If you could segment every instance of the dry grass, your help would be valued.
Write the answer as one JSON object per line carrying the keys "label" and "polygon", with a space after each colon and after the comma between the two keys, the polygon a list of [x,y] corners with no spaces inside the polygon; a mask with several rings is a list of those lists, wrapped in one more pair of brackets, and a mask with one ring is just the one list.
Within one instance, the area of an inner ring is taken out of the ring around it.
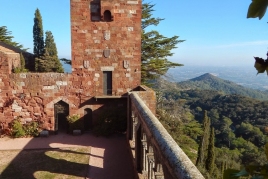
{"label": "dry grass", "polygon": [[0,179],[5,179],[14,178],[19,179],[19,178],[23,179],[27,178],[28,179],[34,178],[41,179],[69,179],[73,178],[74,179],[85,178],[88,169],[88,165],[90,149],[89,147],[85,148],[65,148],[57,149],[35,150],[30,150],[16,151],[18,150],[10,151],[0,151]]}

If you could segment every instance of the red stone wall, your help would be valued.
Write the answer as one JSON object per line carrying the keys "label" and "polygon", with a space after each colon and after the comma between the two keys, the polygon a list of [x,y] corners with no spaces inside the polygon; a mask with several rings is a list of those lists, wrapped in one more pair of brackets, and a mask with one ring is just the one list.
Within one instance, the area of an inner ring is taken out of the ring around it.
{"label": "red stone wall", "polygon": [[[87,89],[92,95],[96,94],[101,96],[103,87],[103,71],[112,71],[112,77],[113,95],[121,95],[140,85],[141,69],[140,70],[141,48],[141,0],[133,1],[109,0],[111,1],[100,1],[99,6],[101,14],[99,21],[93,21],[91,16],[97,8],[93,1],[71,0],[71,10],[72,52],[72,60],[73,74],[80,75],[83,82],[83,87]],[[103,19],[105,10],[110,10],[112,17],[112,21],[106,23]],[[110,55],[106,58],[104,55],[104,50],[110,50]],[[86,62],[90,65],[85,66]],[[94,2],[98,4],[98,0]]]}
{"label": "red stone wall", "polygon": [[[131,0],[127,1],[117,0],[105,0],[93,2],[89,0],[71,0],[71,21],[72,43],[72,74],[46,73],[28,73],[12,74],[10,70],[20,64],[20,54],[15,52],[8,48],[0,45],[0,120],[1,126],[7,127],[10,122],[17,117],[21,117],[23,122],[35,120],[41,122],[42,129],[54,130],[55,123],[54,104],[60,101],[66,102],[69,106],[69,115],[78,114],[83,117],[85,108],[90,108],[93,112],[93,124],[97,121],[100,115],[106,111],[116,108],[120,109],[127,106],[127,98],[119,98],[126,96],[128,92],[140,85],[141,71],[141,0]],[[112,95],[117,97],[103,97],[103,71],[112,71]],[[92,21],[95,4],[99,5],[99,20]],[[111,21],[106,22],[103,14],[108,9],[111,13]]]}

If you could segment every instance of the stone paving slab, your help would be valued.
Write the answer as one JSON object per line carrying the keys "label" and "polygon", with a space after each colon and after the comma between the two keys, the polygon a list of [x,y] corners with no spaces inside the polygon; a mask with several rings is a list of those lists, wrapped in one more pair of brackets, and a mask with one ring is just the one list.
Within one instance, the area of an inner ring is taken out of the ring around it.
{"label": "stone paving slab", "polygon": [[89,162],[88,179],[135,179],[136,175],[133,169],[133,167],[125,135],[115,135],[111,137],[107,138],[101,137],[96,137],[91,134],[84,134],[80,136],[74,136],[66,134],[60,134],[56,135],[50,135],[49,137],[27,138],[19,138],[15,139],[9,138],[0,138],[0,150],[13,150],[36,149],[54,148],[75,147],[91,147],[90,159]]}

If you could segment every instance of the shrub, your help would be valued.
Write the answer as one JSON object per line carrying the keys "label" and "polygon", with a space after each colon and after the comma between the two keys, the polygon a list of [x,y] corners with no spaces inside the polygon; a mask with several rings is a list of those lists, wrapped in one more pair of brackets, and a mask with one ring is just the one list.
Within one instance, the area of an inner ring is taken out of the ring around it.
{"label": "shrub", "polygon": [[12,131],[11,133],[12,137],[18,138],[19,137],[24,137],[26,133],[25,132],[23,128],[23,126],[20,120],[20,118],[16,118],[18,119],[13,120],[11,124],[11,131]]}
{"label": "shrub", "polygon": [[19,118],[17,118],[13,120],[11,124],[11,136],[15,138],[17,138],[27,136],[33,136],[35,137],[39,135],[39,124],[35,121],[28,122],[24,124],[21,123],[21,119]]}
{"label": "shrub", "polygon": [[30,121],[32,122],[27,122],[27,123],[23,125],[23,129],[24,129],[26,135],[29,136],[33,136],[35,137],[39,135],[39,126],[37,122],[35,121]]}

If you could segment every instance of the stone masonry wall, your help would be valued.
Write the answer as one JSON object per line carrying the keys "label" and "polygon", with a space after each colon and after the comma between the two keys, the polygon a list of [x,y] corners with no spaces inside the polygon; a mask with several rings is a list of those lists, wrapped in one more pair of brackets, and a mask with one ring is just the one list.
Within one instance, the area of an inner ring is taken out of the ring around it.
{"label": "stone masonry wall", "polygon": [[[12,69],[20,66],[20,50],[0,42],[0,120],[1,126],[7,128],[9,123],[14,119],[19,117],[25,122],[35,120],[41,122],[41,128],[49,130],[55,130],[55,123],[54,104],[60,101],[66,103],[69,107],[69,115],[78,114],[83,117],[87,108],[92,110],[93,124],[102,113],[113,108],[121,108],[127,106],[127,100],[125,97],[128,92],[140,85],[141,71],[141,0],[130,0],[126,1],[120,0],[70,0],[71,6],[71,14],[72,74],[46,73],[27,73],[13,74]],[[115,98],[104,95],[103,88],[103,73],[107,71],[112,73],[112,94]],[[34,66],[33,56],[27,53],[25,57],[29,58],[27,66],[32,69]]]}
{"label": "stone masonry wall", "polygon": [[[141,48],[141,0],[133,0],[125,1],[119,0],[107,1],[73,0],[71,2],[72,50],[72,58],[73,62],[72,66],[73,74],[81,75],[87,77],[83,84],[85,88],[89,88],[89,93],[98,95],[102,95],[103,83],[103,71],[112,71],[112,95],[120,95],[125,94],[132,89],[140,85],[141,69],[140,70]],[[111,12],[111,21],[104,21],[104,13],[107,9]],[[95,16],[91,17],[98,9],[100,12],[99,20],[94,20]]]}

